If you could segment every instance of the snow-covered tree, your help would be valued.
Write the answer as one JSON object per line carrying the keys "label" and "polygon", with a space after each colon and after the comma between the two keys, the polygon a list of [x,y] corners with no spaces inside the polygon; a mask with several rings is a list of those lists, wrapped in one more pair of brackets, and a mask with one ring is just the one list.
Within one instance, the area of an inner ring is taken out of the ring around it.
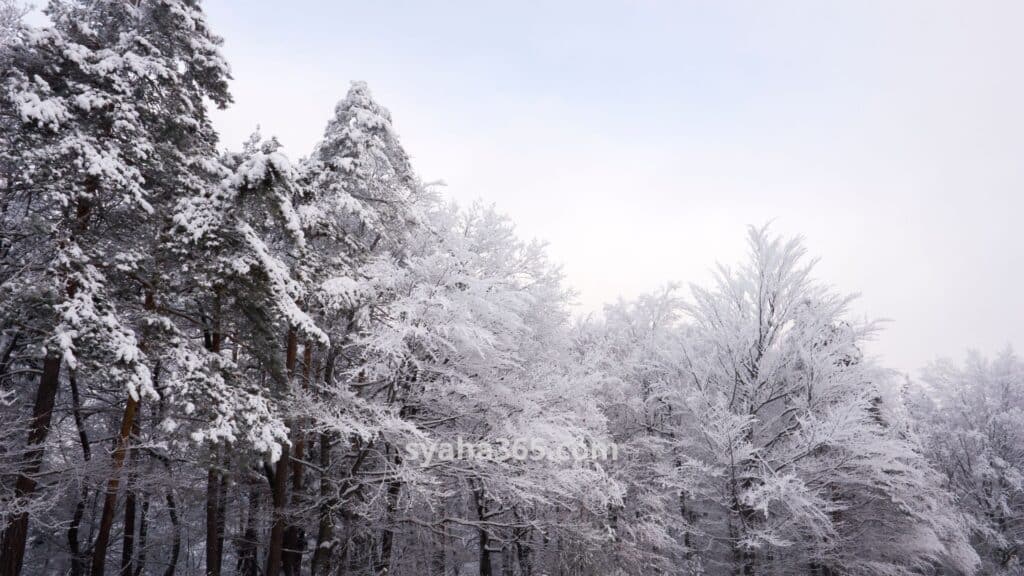
{"label": "snow-covered tree", "polygon": [[[581,396],[570,376],[564,332],[566,295],[557,270],[548,263],[541,245],[518,240],[510,223],[490,209],[475,206],[464,212],[439,211],[429,233],[438,239],[429,252],[409,255],[408,275],[397,286],[396,319],[369,335],[367,358],[385,361],[369,374],[407,363],[414,367],[414,386],[399,388],[396,397],[413,422],[425,430],[428,440],[443,445],[461,441],[495,447],[495,457],[434,463],[430,475],[449,491],[465,491],[465,506],[454,505],[476,529],[480,573],[487,573],[500,554],[503,566],[530,564],[530,557],[545,551],[535,540],[540,532],[553,538],[564,518],[542,513],[548,507],[582,507],[601,512],[607,499],[615,499],[617,490],[599,467],[569,459],[562,462],[498,456],[499,449],[530,439],[533,449],[546,454],[573,453],[577,449],[603,443],[603,428],[594,407]],[[456,528],[441,514],[435,517],[436,527],[446,530]],[[392,343],[401,342],[404,351],[394,357]]]}
{"label": "snow-covered tree", "polygon": [[608,433],[617,450],[617,458],[606,465],[624,491],[621,501],[610,505],[600,523],[609,536],[602,561],[620,566],[626,574],[664,573],[698,573],[700,564],[699,549],[692,526],[696,516],[690,503],[694,486],[691,479],[680,471],[682,452],[679,446],[696,437],[699,431],[685,428],[686,419],[680,419],[681,364],[685,357],[680,320],[683,302],[675,287],[668,287],[660,292],[606,306],[601,316],[587,319],[575,329],[573,350],[584,376],[580,382],[592,381],[592,393],[607,421]]}
{"label": "snow-covered tree", "polygon": [[[686,308],[693,321],[684,368],[691,375],[685,404],[698,423],[705,442],[695,443],[691,455],[704,468],[699,492],[725,517],[721,528],[709,532],[719,542],[729,542],[730,563],[742,573],[751,574],[761,570],[796,570],[800,566],[842,573],[912,573],[923,566],[948,562],[968,572],[976,563],[954,514],[942,507],[942,495],[926,496],[935,489],[927,464],[911,440],[888,427],[878,407],[885,402],[888,375],[862,356],[859,348],[874,326],[853,324],[844,317],[849,298],[836,295],[811,277],[813,262],[808,262],[801,242],[774,238],[764,228],[749,231],[750,262],[736,271],[722,268],[713,290],[694,288],[694,303]],[[862,546],[869,523],[912,527],[920,532],[895,556],[885,547]],[[874,505],[881,498],[894,504]],[[918,492],[916,503],[908,497]]]}
{"label": "snow-covered tree", "polygon": [[18,32],[21,27],[21,20],[27,12],[27,8],[20,3],[14,0],[0,0],[0,51],[4,50],[17,39]]}
{"label": "snow-covered tree", "polygon": [[[25,32],[25,40],[14,45],[3,78],[4,124],[18,127],[4,132],[3,154],[17,169],[9,175],[8,216],[13,225],[10,236],[18,239],[11,249],[23,257],[16,275],[4,279],[5,317],[29,329],[20,346],[32,347],[43,366],[28,444],[34,448],[19,479],[23,498],[32,494],[63,368],[84,380],[103,372],[98,382],[119,385],[124,409],[93,554],[92,572],[103,573],[114,516],[121,469],[141,398],[158,398],[143,340],[167,322],[161,312],[160,275],[169,269],[159,248],[177,196],[198,192],[205,184],[201,166],[211,158],[215,137],[205,116],[206,100],[225,104],[227,68],[195,2],[170,0],[148,2],[51,2],[46,12],[53,25]],[[17,573],[25,543],[23,514],[4,532],[5,568]]]}
{"label": "snow-covered tree", "polygon": [[1021,548],[1024,544],[1024,363],[1010,350],[990,359],[972,352],[962,366],[947,360],[939,361],[928,367],[923,383],[915,387],[913,394],[913,412],[930,461],[943,474],[943,483],[954,495],[961,509],[970,515],[973,522],[973,543],[983,561],[983,572],[987,574],[1013,574],[1022,570]]}
{"label": "snow-covered tree", "polygon": [[923,386],[909,388],[861,351],[878,326],[850,319],[847,298],[816,281],[801,241],[775,238],[763,227],[749,230],[749,259],[737,269],[721,267],[711,288],[674,286],[573,320],[570,291],[541,243],[521,240],[511,221],[490,207],[450,205],[417,177],[387,112],[361,82],[353,83],[309,157],[293,165],[275,139],[254,135],[236,152],[219,152],[206,106],[227,106],[229,71],[197,0],[53,0],[44,27],[24,25],[16,3],[0,2],[0,574],[261,575],[478,574],[482,576],[763,574],[872,575],[1015,573],[1021,570],[1021,362],[1008,353],[991,362],[972,356],[964,369],[936,363]]}
{"label": "snow-covered tree", "polygon": [[[902,420],[902,400],[893,391],[891,374],[864,358],[860,346],[875,327],[850,323],[845,313],[848,300],[814,281],[800,241],[772,238],[766,229],[750,229],[750,260],[737,270],[721,267],[714,288],[692,287],[692,301],[681,298],[675,288],[607,308],[602,318],[581,327],[575,348],[603,385],[597,390],[622,455],[613,471],[627,490],[621,509],[611,511],[609,523],[617,538],[609,550],[619,556],[618,564],[673,573],[719,573],[908,574],[941,566],[969,572],[977,561],[966,541],[963,523]],[[887,526],[881,533],[870,531],[876,525]]]}
{"label": "snow-covered tree", "polygon": [[408,157],[393,128],[389,111],[374,100],[366,84],[354,81],[345,99],[339,102],[321,140],[317,145],[305,167],[313,200],[307,203],[304,212],[306,224],[323,236],[348,243],[354,252],[372,253],[381,247],[401,251],[405,243],[407,231],[416,220],[416,199],[422,189],[412,171]]}

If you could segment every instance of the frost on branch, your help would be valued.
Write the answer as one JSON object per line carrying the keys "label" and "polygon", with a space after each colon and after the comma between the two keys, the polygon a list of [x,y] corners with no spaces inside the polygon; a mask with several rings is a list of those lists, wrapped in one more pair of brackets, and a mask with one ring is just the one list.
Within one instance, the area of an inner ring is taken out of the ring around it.
{"label": "frost on branch", "polygon": [[[45,28],[4,24],[0,0],[0,34],[13,34],[0,48],[0,485],[1,573],[127,573],[354,574],[552,574],[808,574],[812,576],[1010,573],[1020,570],[1024,474],[1021,362],[1011,354],[934,365],[924,382],[902,381],[864,351],[878,324],[850,319],[849,298],[820,283],[801,240],[776,238],[767,228],[750,228],[748,257],[737,267],[720,267],[712,284],[684,289],[675,285],[586,314],[570,315],[573,296],[541,242],[520,239],[512,222],[491,207],[448,205],[419,180],[384,108],[362,82],[351,85],[309,158],[292,164],[276,140],[255,134],[235,152],[221,152],[206,107],[228,105],[228,66],[195,0],[53,1]],[[457,453],[459,442],[483,448],[474,456]]]}

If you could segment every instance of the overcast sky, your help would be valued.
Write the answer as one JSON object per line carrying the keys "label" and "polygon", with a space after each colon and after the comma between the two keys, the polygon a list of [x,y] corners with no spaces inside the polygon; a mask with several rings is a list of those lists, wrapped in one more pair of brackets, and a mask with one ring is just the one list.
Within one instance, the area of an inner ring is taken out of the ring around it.
{"label": "overcast sky", "polygon": [[585,311],[621,296],[632,297],[670,282],[706,282],[714,262],[736,263],[744,254],[745,226],[773,219],[776,232],[803,235],[812,254],[820,257],[819,276],[841,291],[862,293],[854,313],[893,320],[871,350],[893,367],[912,372],[937,356],[961,357],[968,347],[994,353],[1009,344],[1024,347],[1024,255],[1019,224],[1024,218],[1024,2],[652,2],[453,2],[208,0],[205,5],[233,68],[235,105],[214,117],[226,144],[236,147],[259,123],[265,135],[277,135],[296,158],[309,152],[351,79],[367,80],[379,101],[391,110],[397,129],[424,180],[444,179],[448,196],[464,203],[480,198],[512,216],[524,236],[546,239]]}

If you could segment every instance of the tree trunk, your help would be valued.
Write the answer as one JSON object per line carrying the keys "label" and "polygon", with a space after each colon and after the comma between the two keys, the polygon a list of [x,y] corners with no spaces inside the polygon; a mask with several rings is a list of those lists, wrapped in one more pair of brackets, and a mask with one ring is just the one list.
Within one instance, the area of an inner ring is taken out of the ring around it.
{"label": "tree trunk", "polygon": [[223,561],[224,544],[226,529],[226,509],[228,498],[227,474],[222,471],[220,475],[220,485],[218,491],[218,513],[216,527],[217,555],[216,561],[218,571],[222,571]]}
{"label": "tree trunk", "polygon": [[[79,532],[88,496],[88,487],[83,478],[79,493],[78,500],[75,507],[71,523],[68,529],[67,536],[71,558],[71,576],[83,576],[86,561],[80,548],[79,539]],[[81,410],[81,400],[75,372],[69,371],[69,383],[71,392],[73,417],[83,453],[83,461],[87,463],[91,461],[91,446],[84,422],[84,417]]]}
{"label": "tree trunk", "polygon": [[[313,576],[327,576],[329,569],[328,561],[332,554],[335,547],[333,517],[330,484],[331,448],[331,438],[327,432],[321,432],[319,438],[319,464],[320,468],[319,489],[319,520],[316,547],[313,554],[311,571]],[[332,383],[336,349],[332,347],[329,351],[324,366],[324,382],[327,387]]]}
{"label": "tree trunk", "polygon": [[113,455],[111,476],[108,480],[101,517],[99,530],[94,547],[91,574],[93,576],[104,576],[107,551],[109,545],[120,481],[120,475],[125,459],[139,403],[137,399],[129,397],[125,407],[116,447]]}
{"label": "tree trunk", "polygon": [[[516,527],[513,531],[514,537],[516,558],[519,568],[520,576],[532,576],[532,569],[533,565],[532,556],[532,551],[530,543],[532,533],[532,529],[528,527]],[[513,509],[515,518],[518,524],[523,524],[523,516],[518,509]]]}
{"label": "tree trunk", "polygon": [[219,530],[220,522],[219,518],[221,495],[221,476],[215,465],[211,465],[207,475],[207,484],[205,510],[206,514],[205,519],[206,536],[205,541],[205,575],[210,576],[219,576],[221,572],[221,552],[219,548]]}
{"label": "tree trunk", "polygon": [[440,532],[435,531],[432,535],[431,566],[431,576],[447,576],[447,532],[446,527],[442,521],[440,528]]}
{"label": "tree trunk", "polygon": [[[381,543],[380,555],[374,572],[379,576],[390,574],[394,536],[394,529],[388,524],[383,531]],[[398,497],[401,491],[402,483],[397,481],[391,481],[388,487],[387,502],[387,516],[386,520],[389,524],[393,522]]]}
{"label": "tree trunk", "polygon": [[533,572],[533,564],[530,544],[517,540],[516,546],[518,563],[521,576],[532,576]]}
{"label": "tree trunk", "polygon": [[316,544],[312,560],[312,576],[327,576],[329,569],[328,561],[333,551],[334,545],[334,537],[333,514],[331,508],[330,481],[329,471],[331,464],[331,442],[328,433],[321,432],[319,442],[319,463],[321,471],[319,490],[320,505],[319,510],[319,523]]}
{"label": "tree trunk", "polygon": [[486,508],[485,495],[482,483],[481,481],[473,490],[478,519],[481,523],[478,527],[479,574],[479,576],[492,576],[491,553],[489,546],[490,535],[488,531],[483,527],[482,523],[486,518]]}
{"label": "tree trunk", "polygon": [[[219,447],[214,453],[207,475],[207,484],[205,508],[205,576],[220,576],[222,567],[223,541],[223,520],[222,515],[225,496],[222,492],[225,484],[225,479],[222,471],[218,470],[221,461]],[[204,344],[208,351],[215,356],[220,354],[222,345],[220,292],[214,292],[212,317],[204,315],[204,326],[203,330]]]}
{"label": "tree trunk", "polygon": [[[284,540],[287,523],[286,512],[288,495],[287,491],[290,455],[290,446],[282,446],[281,456],[276,465],[276,469],[271,479],[271,486],[273,509],[273,521],[268,548],[267,570],[264,576],[278,576],[282,567]],[[297,335],[294,328],[290,328],[287,335],[286,352],[286,369],[289,384],[294,376],[297,358]]]}
{"label": "tree trunk", "polygon": [[286,526],[287,486],[288,460],[290,456],[289,446],[283,446],[280,459],[277,463],[276,468],[271,480],[271,491],[273,510],[273,520],[268,547],[268,556],[265,576],[277,576],[281,572],[284,537]]}
{"label": "tree trunk", "polygon": [[136,507],[136,495],[129,484],[125,503],[123,527],[123,536],[121,566],[120,572],[121,576],[132,576],[133,572],[133,564],[135,531]]}
{"label": "tree trunk", "polygon": [[0,382],[2,382],[8,371],[13,353],[17,348],[18,342],[21,336],[21,332],[16,332],[10,339],[2,354],[0,354]]}
{"label": "tree trunk", "polygon": [[680,514],[684,523],[684,558],[689,562],[693,560],[694,556],[694,552],[693,531],[695,527],[696,519],[696,513],[690,510],[687,504],[685,493],[680,492],[679,499]]}
{"label": "tree trunk", "polygon": [[[137,457],[135,450],[130,449],[127,456],[128,464],[128,479],[126,485],[126,499],[124,513],[122,554],[120,575],[125,576],[134,576],[134,567],[135,523],[137,512],[137,504],[135,488],[137,477],[135,469]],[[133,427],[133,433],[137,438],[139,431],[139,423],[136,417]]]}
{"label": "tree trunk", "polygon": [[[119,487],[121,470],[124,464],[130,441],[132,431],[136,429],[135,419],[138,411],[141,397],[135,398],[129,395],[123,413],[121,426],[112,461],[112,469],[105,494],[99,530],[94,546],[91,576],[104,576],[107,551],[109,545]],[[144,308],[150,311],[155,309],[156,305],[155,293],[151,290],[146,290],[144,301]],[[139,350],[145,350],[145,337],[139,344]]]}
{"label": "tree trunk", "polygon": [[510,543],[504,546],[502,550],[502,576],[515,576],[515,560],[514,545]]}
{"label": "tree trunk", "polygon": [[[303,493],[305,465],[304,465],[306,440],[304,432],[305,428],[304,418],[298,417],[291,425],[293,453],[291,460],[292,488],[291,502],[293,507],[298,505]],[[286,576],[300,576],[306,538],[305,531],[301,525],[290,524],[286,527],[284,541],[284,549],[282,553],[282,566]],[[313,354],[313,345],[307,340],[303,346],[302,385],[305,390],[309,389],[312,370]]]}
{"label": "tree trunk", "polygon": [[[751,532],[756,521],[757,515],[756,511],[742,501],[740,493],[751,488],[749,477],[742,479],[737,478],[737,470],[735,465],[732,470],[732,476],[730,480],[730,499],[731,509],[739,523],[734,525],[730,519],[730,529],[735,531],[732,540],[733,556],[735,573],[744,576],[755,576],[757,557],[756,551],[749,546],[741,543],[743,538]],[[753,443],[752,430],[748,428],[745,439],[748,443]],[[745,468],[739,472],[748,472]]]}
{"label": "tree trunk", "polygon": [[479,576],[492,576],[491,554],[489,547],[489,536],[487,531],[482,527],[478,529],[479,557]]}
{"label": "tree trunk", "polygon": [[79,544],[79,531],[84,513],[87,496],[87,490],[83,484],[73,515],[72,520],[67,532],[67,537],[69,546],[71,565],[71,576],[83,576],[85,568],[85,559]]}
{"label": "tree trunk", "polygon": [[286,576],[301,576],[301,569],[302,559],[305,549],[305,531],[301,526],[294,524],[289,524],[285,530],[284,540],[282,554],[282,568]]}
{"label": "tree trunk", "polygon": [[242,538],[238,547],[238,563],[236,572],[237,576],[259,576],[257,522],[259,515],[259,494],[254,487],[249,494],[248,516]]}
{"label": "tree trunk", "polygon": [[148,519],[148,515],[150,504],[149,495],[145,494],[143,498],[140,517],[139,536],[138,548],[139,552],[137,561],[135,564],[134,572],[129,576],[140,576],[144,573],[147,557]]}
{"label": "tree trunk", "polygon": [[166,496],[168,511],[172,526],[172,544],[171,555],[163,576],[174,576],[179,558],[181,546],[181,536],[180,521],[177,512],[176,502],[172,490],[168,489]]}
{"label": "tree trunk", "polygon": [[[52,354],[45,358],[33,409],[33,415],[28,439],[25,466],[19,474],[15,486],[15,496],[20,502],[29,499],[35,491],[37,483],[34,477],[40,470],[44,453],[45,443],[49,432],[59,379],[62,360],[60,356]],[[0,542],[0,576],[19,576],[22,567],[28,533],[29,513],[24,511],[11,518],[5,527]]]}

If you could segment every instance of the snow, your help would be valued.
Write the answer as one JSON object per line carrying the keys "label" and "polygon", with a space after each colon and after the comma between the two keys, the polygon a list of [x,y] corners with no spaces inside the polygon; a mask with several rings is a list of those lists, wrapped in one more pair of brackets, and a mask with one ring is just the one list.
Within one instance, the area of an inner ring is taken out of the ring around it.
{"label": "snow", "polygon": [[14,94],[12,98],[15,102],[22,121],[37,123],[41,127],[45,127],[55,131],[59,130],[62,123],[69,119],[70,114],[60,99],[56,98],[44,98],[35,92],[23,91]]}
{"label": "snow", "polygon": [[[1024,369],[1013,354],[934,367],[928,390],[915,390],[861,351],[877,325],[848,319],[851,298],[818,281],[801,240],[773,236],[768,226],[749,229],[747,259],[738,267],[720,267],[714,282],[683,298],[676,286],[610,305],[601,316],[572,320],[569,291],[541,244],[522,241],[509,220],[491,208],[446,206],[421,185],[384,109],[358,81],[339,104],[311,158],[293,165],[275,139],[254,134],[238,152],[217,153],[205,105],[228,102],[226,64],[197,4],[182,0],[143,2],[53,3],[53,28],[27,31],[25,52],[13,53],[0,97],[12,110],[0,154],[6,168],[0,288],[0,346],[24,337],[0,376],[0,464],[29,455],[48,480],[38,485],[55,512],[33,506],[31,530],[66,524],[79,494],[123,477],[130,492],[163,498],[200,495],[204,487],[186,484],[213,471],[229,482],[222,506],[265,532],[271,516],[258,474],[294,444],[324,449],[328,467],[297,458],[290,465],[309,474],[309,485],[285,485],[285,519],[305,530],[331,518],[349,534],[377,534],[402,525],[391,573],[426,565],[437,533],[473,553],[522,546],[541,572],[702,574],[741,572],[749,561],[759,573],[793,573],[821,566],[843,574],[996,573],[997,558],[1016,541],[1024,512]],[[61,354],[60,396],[38,450],[24,450],[24,417],[30,391],[46,354]],[[96,447],[117,435],[128,398],[145,402],[125,472],[67,447],[90,434]],[[463,441],[489,448],[489,457],[410,463],[400,455],[426,444],[432,457]],[[147,517],[156,534],[182,530],[164,513]],[[263,500],[261,517],[246,518],[247,491]],[[615,458],[565,457],[612,445]],[[201,504],[180,500],[187,523],[199,517]],[[36,503],[3,497],[0,514]],[[30,564],[58,549],[42,537]],[[73,400],[62,390],[73,374],[84,393]],[[356,554],[376,555],[358,537],[345,541]],[[500,449],[527,446],[521,457]]]}

